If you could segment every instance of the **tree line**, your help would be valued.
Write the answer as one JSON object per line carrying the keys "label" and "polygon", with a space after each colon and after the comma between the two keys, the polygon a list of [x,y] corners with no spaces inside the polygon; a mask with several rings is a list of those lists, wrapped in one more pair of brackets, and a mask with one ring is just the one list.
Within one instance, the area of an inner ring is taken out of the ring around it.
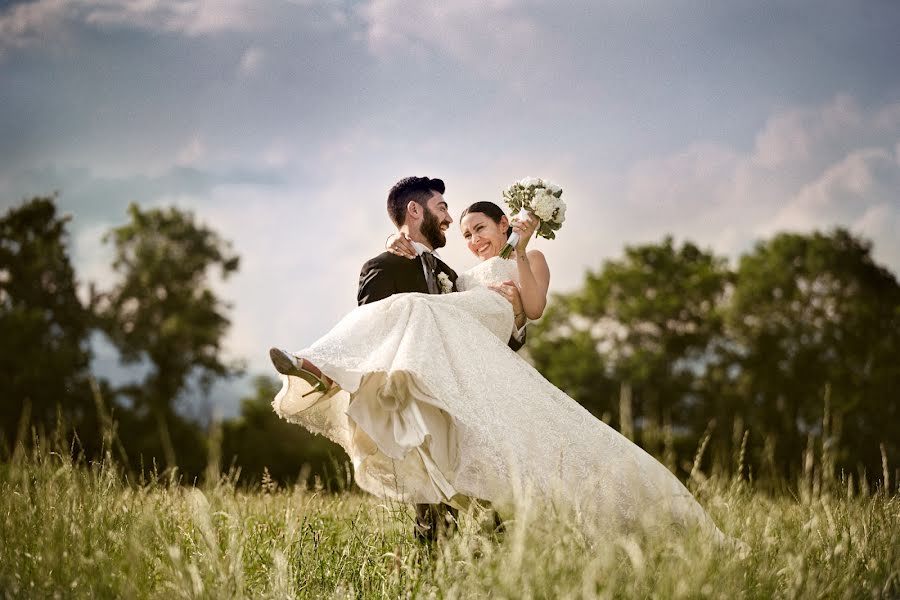
{"label": "tree line", "polygon": [[[55,196],[34,198],[8,211],[0,220],[0,380],[4,409],[0,418],[0,454],[10,457],[18,443],[32,444],[51,435],[63,435],[74,451],[91,460],[108,451],[135,473],[161,472],[176,465],[188,482],[204,474],[212,463],[246,480],[272,479],[286,481],[296,478],[304,465],[319,477],[340,476],[340,450],[330,442],[284,422],[273,413],[270,404],[279,387],[275,379],[263,376],[254,379],[254,393],[242,400],[241,416],[221,423],[198,423],[178,407],[187,395],[208,392],[213,381],[242,375],[242,363],[224,358],[222,343],[229,326],[228,306],[211,287],[215,276],[225,279],[239,269],[239,258],[229,243],[190,214],[173,207],[145,209],[133,204],[128,208],[126,224],[108,230],[103,240],[112,247],[114,279],[107,288],[88,287],[87,299],[79,298],[75,273],[68,254],[68,216],[59,215]],[[144,378],[117,386],[92,374],[92,336],[101,334],[117,349],[121,363],[139,365]]]}
{"label": "tree line", "polygon": [[883,479],[900,460],[900,287],[895,276],[872,259],[870,243],[840,228],[827,233],[782,233],[761,241],[740,257],[734,269],[727,259],[688,242],[677,244],[669,236],[660,243],[626,247],[622,258],[606,261],[599,270],[587,273],[580,290],[555,296],[543,320],[530,332],[529,351],[536,367],[598,417],[602,418],[683,473],[693,468],[694,451],[703,446],[708,466],[747,477],[761,472],[790,480],[807,474],[814,463],[823,478]]}
{"label": "tree line", "polygon": [[[587,273],[580,289],[553,297],[543,319],[529,328],[528,357],[545,376],[594,413],[677,470],[690,471],[698,446],[708,467],[753,478],[763,471],[795,479],[815,454],[817,468],[878,477],[900,458],[900,287],[893,273],[872,261],[871,244],[840,228],[827,233],[781,234],[760,242],[731,268],[727,259],[688,242],[676,244],[668,237],[659,243],[625,247],[624,256]],[[190,390],[208,391],[214,381],[243,374],[242,364],[225,358],[221,343],[229,327],[228,306],[213,290],[214,277],[227,278],[239,269],[239,258],[229,243],[185,211],[173,207],[146,209],[131,204],[124,224],[109,230],[104,239],[113,251],[113,280],[102,289],[91,283],[82,299],[68,250],[69,217],[59,214],[54,196],[34,198],[10,209],[0,220],[0,384],[4,409],[0,415],[0,456],[10,457],[16,448],[52,434],[65,436],[72,449],[90,459],[108,451],[137,473],[177,466],[187,478],[227,469],[250,481],[266,477],[286,481],[311,473],[327,479],[346,480],[341,449],[277,418],[269,406],[279,383],[267,375],[254,378],[254,392],[242,401],[240,416],[221,423],[198,423],[178,407]],[[117,350],[123,363],[141,364],[142,380],[117,386],[92,374],[92,337],[102,334]]]}

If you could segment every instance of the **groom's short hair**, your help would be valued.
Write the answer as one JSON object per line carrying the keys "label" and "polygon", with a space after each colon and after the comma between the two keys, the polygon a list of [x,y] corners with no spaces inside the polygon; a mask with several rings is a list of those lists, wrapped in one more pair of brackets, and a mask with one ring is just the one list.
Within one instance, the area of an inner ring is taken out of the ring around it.
{"label": "groom's short hair", "polygon": [[387,209],[391,219],[397,227],[401,227],[405,221],[408,202],[414,201],[425,207],[435,191],[441,194],[445,193],[445,183],[440,179],[433,179],[426,177],[413,177],[404,178],[397,182],[390,190],[387,201]]}

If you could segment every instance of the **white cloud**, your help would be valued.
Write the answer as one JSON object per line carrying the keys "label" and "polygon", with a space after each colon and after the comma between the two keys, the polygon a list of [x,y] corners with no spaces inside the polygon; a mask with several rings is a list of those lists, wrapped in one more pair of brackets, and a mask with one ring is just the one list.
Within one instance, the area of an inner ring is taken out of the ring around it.
{"label": "white cloud", "polygon": [[294,146],[281,140],[276,140],[270,144],[262,151],[261,156],[262,166],[275,169],[283,169],[293,162],[297,160],[297,152]]}
{"label": "white cloud", "polygon": [[238,68],[239,73],[243,75],[250,75],[256,72],[262,64],[265,58],[265,52],[261,47],[253,46],[243,52]]}
{"label": "white cloud", "polygon": [[808,157],[811,143],[807,129],[796,115],[780,115],[769,120],[765,129],[757,135],[756,141],[755,162],[764,167],[777,167],[796,160],[804,160]]}
{"label": "white cloud", "polygon": [[792,109],[772,116],[757,135],[753,149],[747,153],[722,144],[696,143],[679,152],[639,161],[621,175],[610,173],[600,193],[623,200],[616,215],[621,233],[613,233],[624,243],[659,240],[666,232],[712,246],[716,251],[733,256],[748,249],[754,240],[786,230],[807,232],[841,226],[875,240],[874,257],[900,273],[900,248],[896,225],[900,220],[900,120],[896,104],[864,111],[852,98],[842,96],[819,107]]}
{"label": "white cloud", "polygon": [[[533,16],[529,15],[522,3],[515,0],[457,0],[445,3],[419,2],[415,0],[372,0],[359,8],[358,12],[365,22],[367,41],[374,54],[385,57],[395,52],[410,54],[425,60],[432,51],[447,56],[481,73],[514,80],[528,74],[542,71],[541,65],[547,64],[549,51],[555,46],[548,42],[548,36]],[[522,80],[523,85],[531,82]]]}
{"label": "white cloud", "polygon": [[733,175],[741,162],[741,156],[726,146],[698,143],[670,156],[639,161],[626,172],[626,183],[629,201],[633,204],[656,207],[662,205],[681,209],[686,199],[712,203],[721,202],[730,195]]}
{"label": "white cloud", "polygon": [[882,263],[886,263],[892,267],[896,275],[900,269],[897,260],[900,255],[900,210],[896,201],[892,204],[887,202],[873,205],[867,209],[864,214],[853,223],[852,229],[861,233],[870,239],[877,240],[872,252],[877,260]]}
{"label": "white cloud", "polygon": [[200,35],[225,31],[244,31],[255,27],[256,21],[253,9],[254,4],[248,0],[93,0],[82,4],[81,15],[85,22],[102,26],[122,26],[150,30],[157,30],[190,35]]}
{"label": "white cloud", "polygon": [[15,5],[0,15],[0,59],[12,49],[55,43],[66,32],[66,25],[74,22],[87,24],[98,28],[123,27],[196,36],[226,31],[252,31],[260,25],[260,11],[258,6],[248,0],[35,0],[30,2]]}
{"label": "white cloud", "polygon": [[761,227],[760,232],[770,234],[780,230],[807,231],[814,229],[826,229],[839,224],[875,241],[874,255],[877,260],[887,264],[896,272],[900,272],[900,244],[897,239],[900,228],[900,165],[891,149],[874,148],[853,151],[838,162],[825,169],[821,176],[805,185],[794,195],[772,220]]}
{"label": "white cloud", "polygon": [[[795,229],[808,229],[817,225],[824,219],[838,219],[846,221],[869,207],[880,203],[883,195],[900,190],[898,176],[891,177],[893,154],[882,149],[855,150],[839,162],[828,167],[821,176],[803,186],[767,226],[770,230]],[[884,177],[877,177],[880,170]]]}
{"label": "white cloud", "polygon": [[0,16],[0,58],[4,57],[10,50],[39,44],[48,38],[58,36],[66,19],[69,9],[65,0],[35,0],[37,1],[14,5]]}
{"label": "white cloud", "polygon": [[86,304],[89,300],[89,289],[88,284],[101,282],[106,284],[113,279],[112,259],[113,253],[111,246],[103,242],[104,235],[115,225],[107,222],[95,222],[88,225],[79,227],[72,237],[72,261],[77,267],[76,271],[79,284],[78,292],[81,299]]}
{"label": "white cloud", "polygon": [[193,165],[198,163],[207,157],[207,150],[203,141],[199,135],[195,135],[191,139],[177,154],[176,163],[180,165]]}
{"label": "white cloud", "polygon": [[800,165],[806,161],[820,159],[823,151],[828,149],[866,146],[869,140],[878,139],[888,130],[895,130],[900,124],[900,104],[887,105],[871,114],[866,114],[851,96],[841,95],[823,106],[799,108],[783,111],[771,117],[756,138],[756,147],[753,157],[754,163],[762,167],[777,168]]}

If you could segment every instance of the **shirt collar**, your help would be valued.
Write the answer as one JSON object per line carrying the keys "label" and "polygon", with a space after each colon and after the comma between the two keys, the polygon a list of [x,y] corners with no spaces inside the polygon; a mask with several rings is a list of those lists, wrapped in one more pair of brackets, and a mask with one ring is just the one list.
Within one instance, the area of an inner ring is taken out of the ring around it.
{"label": "shirt collar", "polygon": [[416,241],[412,241],[412,246],[417,250],[417,255],[421,256],[425,252],[431,252],[435,257],[440,258],[440,255],[434,250],[429,249],[428,247],[423,244]]}

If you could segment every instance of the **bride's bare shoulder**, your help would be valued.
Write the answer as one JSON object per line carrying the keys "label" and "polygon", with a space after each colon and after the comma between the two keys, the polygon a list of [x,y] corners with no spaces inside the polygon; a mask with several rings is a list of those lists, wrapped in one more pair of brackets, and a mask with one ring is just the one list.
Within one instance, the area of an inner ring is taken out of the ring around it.
{"label": "bride's bare shoulder", "polygon": [[550,274],[549,266],[545,256],[540,250],[530,250],[526,253],[532,272],[538,280],[542,282],[545,286],[549,284]]}
{"label": "bride's bare shoulder", "polygon": [[527,251],[526,255],[531,263],[538,264],[547,265],[546,256],[539,250],[533,249]]}

